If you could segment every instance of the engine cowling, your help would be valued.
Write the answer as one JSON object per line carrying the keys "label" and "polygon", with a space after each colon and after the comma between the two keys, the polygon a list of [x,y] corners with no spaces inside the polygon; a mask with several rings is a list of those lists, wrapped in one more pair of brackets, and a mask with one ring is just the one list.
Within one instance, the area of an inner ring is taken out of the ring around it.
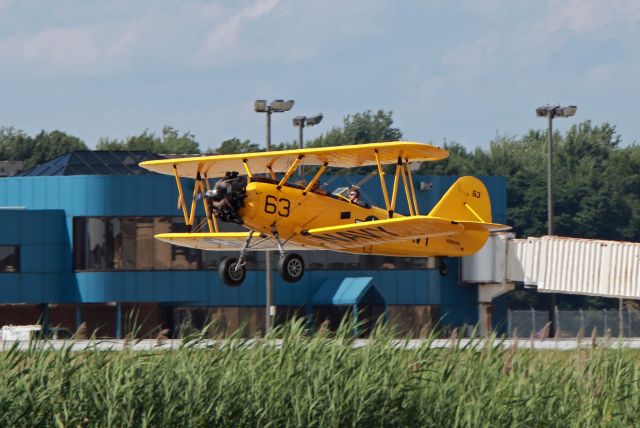
{"label": "engine cowling", "polygon": [[246,192],[247,180],[245,176],[239,176],[236,171],[226,173],[224,178],[218,181],[214,186],[214,188],[206,192],[206,196],[211,212],[222,221],[234,223],[238,224],[242,224],[242,219],[239,214],[239,210],[244,206],[244,201],[246,197]]}

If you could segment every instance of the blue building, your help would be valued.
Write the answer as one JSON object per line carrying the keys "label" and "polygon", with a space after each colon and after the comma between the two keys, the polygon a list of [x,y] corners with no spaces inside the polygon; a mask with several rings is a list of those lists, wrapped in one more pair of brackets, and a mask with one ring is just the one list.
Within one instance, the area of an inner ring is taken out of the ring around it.
{"label": "blue building", "polygon": [[[122,337],[135,321],[144,333],[160,327],[170,329],[172,336],[214,320],[219,328],[234,330],[244,325],[246,335],[258,333],[264,326],[265,285],[264,254],[252,253],[245,282],[238,288],[225,287],[220,281],[217,270],[220,260],[228,254],[177,247],[152,239],[155,233],[185,231],[184,220],[177,206],[178,195],[173,177],[152,174],[137,167],[137,162],[158,157],[146,152],[73,152],[14,177],[0,178],[0,324],[25,324],[39,321],[74,329],[83,321],[100,336]],[[437,322],[447,325],[475,324],[477,320],[477,287],[459,283],[459,260],[448,260],[449,274],[442,278],[430,259],[355,255],[333,252],[311,251],[302,253],[308,270],[302,280],[294,284],[284,282],[274,273],[274,301],[277,308],[275,322],[281,322],[297,313],[319,321],[336,320],[355,306],[371,319],[385,312],[389,320],[410,335],[417,336],[421,330]],[[457,177],[414,175],[413,179],[421,212],[428,212]],[[506,222],[506,185],[502,177],[481,177],[491,196],[494,222]],[[384,204],[377,178],[360,185],[366,200],[378,205]],[[363,176],[336,177],[330,187],[346,186],[362,181]],[[193,183],[185,179],[183,185],[188,195]]]}

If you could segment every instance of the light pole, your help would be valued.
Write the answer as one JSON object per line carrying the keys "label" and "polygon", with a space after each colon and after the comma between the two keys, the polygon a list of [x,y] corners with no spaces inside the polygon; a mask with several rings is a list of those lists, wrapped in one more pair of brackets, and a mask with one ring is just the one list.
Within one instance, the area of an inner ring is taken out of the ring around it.
{"label": "light pole", "polygon": [[[547,235],[553,236],[553,187],[552,183],[553,171],[553,129],[552,124],[553,118],[558,117],[566,118],[575,115],[577,108],[576,106],[569,106],[561,107],[560,105],[552,106],[549,105],[536,108],[536,115],[539,117],[545,117],[548,119],[547,142],[547,202],[548,228]],[[551,293],[549,297],[549,308],[548,317],[550,324],[549,336],[554,338],[556,324],[555,309],[556,303],[555,294]]]}
{"label": "light pole", "polygon": [[[293,118],[293,125],[299,128],[299,136],[298,140],[299,148],[302,149],[303,147],[303,128],[306,126],[312,126],[316,125],[322,121],[323,117],[322,113],[314,116],[304,117],[306,116],[298,116]],[[299,171],[301,176],[304,176],[304,166],[301,165]]]}
{"label": "light pole", "polygon": [[[277,99],[268,104],[266,100],[256,100],[254,104],[254,111],[261,113],[266,113],[266,147],[267,151],[271,151],[271,114],[289,111],[295,105],[293,100],[285,101],[281,99]],[[272,324],[272,319],[275,315],[275,306],[273,306],[273,292],[271,251],[265,251],[265,278],[266,290],[265,325],[265,333],[271,330]]]}

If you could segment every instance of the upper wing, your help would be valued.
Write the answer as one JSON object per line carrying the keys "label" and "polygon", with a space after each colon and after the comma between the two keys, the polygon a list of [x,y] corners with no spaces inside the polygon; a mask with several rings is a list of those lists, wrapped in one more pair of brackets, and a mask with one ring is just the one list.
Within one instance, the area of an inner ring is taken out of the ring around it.
{"label": "upper wing", "polygon": [[[249,232],[224,232],[220,233],[167,233],[154,235],[156,239],[176,245],[212,251],[229,251],[241,249],[245,243]],[[271,240],[263,240],[258,233],[254,232],[252,237],[251,250],[259,250],[264,251],[277,249]],[[287,243],[287,248],[298,251],[313,249],[297,245],[291,243]]]}
{"label": "upper wing", "polygon": [[414,239],[449,235],[464,232],[465,226],[446,219],[424,216],[414,216],[412,217],[402,217],[336,226],[311,229],[302,231],[302,235],[316,241],[318,246],[328,249],[345,249]]}
{"label": "upper wing", "polygon": [[398,157],[412,161],[431,161],[445,159],[448,155],[447,151],[435,146],[413,142],[393,142],[303,149],[254,153],[156,160],[139,163],[143,167],[154,172],[173,175],[175,164],[180,176],[195,178],[199,170],[203,174],[211,178],[224,176],[226,171],[245,171],[244,164],[245,159],[253,174],[266,173],[269,165],[274,172],[284,172],[301,155],[303,165],[322,165],[326,163],[333,167],[339,167],[350,168],[376,164],[376,150],[381,164],[397,163]]}

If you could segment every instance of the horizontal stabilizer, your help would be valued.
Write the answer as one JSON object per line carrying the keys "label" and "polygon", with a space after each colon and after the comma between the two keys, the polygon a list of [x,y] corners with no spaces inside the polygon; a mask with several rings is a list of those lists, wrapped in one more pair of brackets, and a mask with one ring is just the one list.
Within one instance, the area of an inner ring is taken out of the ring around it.
{"label": "horizontal stabilizer", "polygon": [[471,221],[453,221],[454,223],[463,225],[465,230],[478,231],[476,230],[494,232],[511,230],[512,228],[511,226],[500,224],[494,223],[490,223]]}

